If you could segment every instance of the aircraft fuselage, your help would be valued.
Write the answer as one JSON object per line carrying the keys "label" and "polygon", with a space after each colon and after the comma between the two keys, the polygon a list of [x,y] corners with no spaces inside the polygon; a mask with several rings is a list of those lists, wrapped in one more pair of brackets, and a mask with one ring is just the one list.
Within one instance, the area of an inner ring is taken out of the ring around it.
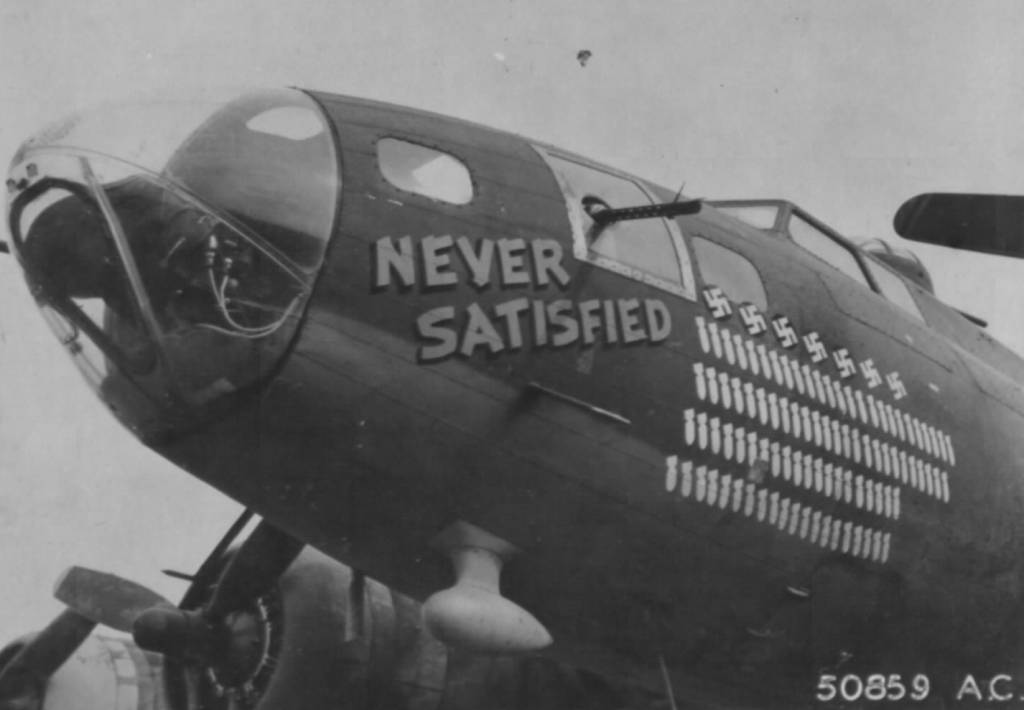
{"label": "aircraft fuselage", "polygon": [[[598,230],[580,200],[594,194],[613,207],[673,200],[671,191],[562,151],[488,128],[409,109],[314,92],[336,144],[341,186],[325,254],[302,317],[278,363],[259,369],[259,378],[182,424],[120,412],[159,453],[288,531],[401,592],[421,599],[450,583],[449,561],[431,542],[454,521],[466,521],[520,548],[503,571],[502,592],[535,615],[556,638],[552,652],[576,663],[657,687],[662,658],[679,694],[736,707],[809,703],[820,673],[926,673],[944,693],[962,672],[998,673],[1020,658],[1021,537],[1024,401],[1018,385],[1024,364],[951,309],[908,281],[919,316],[840,271],[787,238],[755,228],[706,205],[698,214],[621,222]],[[380,141],[399,141],[455,158],[470,174],[471,199],[446,199],[382,175]]]}

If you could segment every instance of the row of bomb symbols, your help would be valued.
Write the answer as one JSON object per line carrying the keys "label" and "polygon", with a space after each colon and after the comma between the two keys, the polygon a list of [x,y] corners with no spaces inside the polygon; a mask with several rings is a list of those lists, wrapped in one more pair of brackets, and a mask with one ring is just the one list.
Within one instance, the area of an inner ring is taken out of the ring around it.
{"label": "row of bomb symbols", "polygon": [[811,505],[790,498],[779,492],[759,486],[742,476],[736,476],[675,456],[666,458],[666,490],[671,493],[677,492],[681,498],[693,500],[714,508],[739,514],[775,528],[789,535],[830,550],[877,562],[888,562],[892,534],[823,512]]}
{"label": "row of bomb symbols", "polygon": [[[820,364],[829,359],[829,353],[815,331],[800,337],[785,316],[775,316],[770,323],[780,350],[754,339],[768,332],[767,322],[755,305],[745,303],[737,308],[746,331],[734,332],[725,323],[733,314],[733,306],[717,287],[709,286],[703,290],[704,300],[714,320],[696,317],[699,342],[704,353],[754,376],[774,381],[779,390],[808,397],[846,417],[858,420],[864,425],[876,428],[951,466],[955,464],[955,453],[950,435],[928,424],[846,381],[861,372],[870,391],[884,382],[872,358],[856,363],[846,348],[836,348],[830,355],[837,368],[836,377],[820,370]],[[737,392],[719,369],[710,368],[704,386],[709,396],[735,399]],[[898,372],[890,372],[884,379],[897,401],[905,396],[906,391]],[[797,347],[802,344],[813,364],[800,362]],[[731,387],[726,395],[726,385]]]}
{"label": "row of bomb symbols", "polygon": [[898,445],[864,432],[854,426],[784,396],[722,372],[718,373],[701,363],[694,363],[697,398],[746,418],[750,431],[745,431],[741,421],[735,422],[701,413],[692,408],[684,411],[684,438],[689,446],[698,438],[722,444],[712,444],[714,451],[732,452],[734,433],[737,437],[736,449],[740,447],[744,436],[757,436],[753,430],[758,424],[773,431],[769,435],[774,459],[791,449],[781,435],[787,435],[885,476],[894,478],[922,492],[948,502],[948,474],[937,466],[914,455]]}
{"label": "row of bomb symbols", "polygon": [[878,512],[885,510],[888,516],[893,510],[898,517],[900,483],[948,504],[950,495],[948,473],[917,459],[909,459],[905,456],[894,458],[891,469],[875,462],[869,469],[888,477],[893,485],[856,474],[841,463],[834,462],[775,439],[762,436],[757,432],[690,408],[684,414],[684,443],[689,447],[715,455],[737,464],[747,464],[748,470],[761,464],[775,477],[829,496],[835,495],[838,501],[853,502],[856,490],[863,486],[870,493],[872,485],[876,488],[879,496],[895,496],[892,501],[876,508]]}

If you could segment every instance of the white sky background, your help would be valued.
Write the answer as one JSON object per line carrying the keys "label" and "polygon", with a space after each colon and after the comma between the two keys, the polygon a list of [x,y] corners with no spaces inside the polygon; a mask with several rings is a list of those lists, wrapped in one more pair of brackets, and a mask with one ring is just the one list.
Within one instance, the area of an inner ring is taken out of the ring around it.
{"label": "white sky background", "polygon": [[[449,1],[445,2],[182,2],[0,0],[0,161],[6,162],[24,137],[67,112],[109,99],[220,85],[294,85],[393,101],[494,125],[573,150],[674,188],[686,180],[686,194],[711,198],[785,196],[847,235],[895,239],[890,218],[904,199],[924,191],[1024,192],[1024,2],[788,2],[688,1],[640,2]],[[89,565],[141,580],[177,600],[184,586],[159,575],[162,566],[192,571],[238,511],[238,507],[140,447],[96,402],[34,310],[12,259],[0,258],[0,641],[43,624],[61,608],[48,596],[59,571],[72,563]],[[992,321],[992,332],[1021,351],[1021,263],[912,245],[931,270],[941,297]],[[580,48],[593,52],[586,68],[575,60]]]}

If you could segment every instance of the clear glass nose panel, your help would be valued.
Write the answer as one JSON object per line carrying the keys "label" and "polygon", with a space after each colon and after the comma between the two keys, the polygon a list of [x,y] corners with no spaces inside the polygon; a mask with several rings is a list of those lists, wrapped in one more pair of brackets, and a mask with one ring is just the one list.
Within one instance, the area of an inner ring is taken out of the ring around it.
{"label": "clear glass nose panel", "polygon": [[76,118],[27,141],[15,158],[8,181],[10,229],[15,250],[43,313],[90,383],[116,409],[132,417],[146,409],[176,407],[187,412],[257,382],[275,367],[295,332],[330,235],[339,192],[337,161],[331,133],[315,102],[297,91],[254,93],[199,109],[192,105],[163,104]]}

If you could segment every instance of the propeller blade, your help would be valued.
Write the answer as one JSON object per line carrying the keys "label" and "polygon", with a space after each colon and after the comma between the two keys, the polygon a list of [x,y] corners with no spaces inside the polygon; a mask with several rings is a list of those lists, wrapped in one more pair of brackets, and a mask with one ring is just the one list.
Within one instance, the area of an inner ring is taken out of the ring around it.
{"label": "propeller blade", "polygon": [[156,607],[139,615],[132,627],[133,640],[142,648],[165,655],[169,659],[180,661],[187,659],[202,663],[211,661],[218,647],[218,634],[202,604],[223,569],[224,558],[233,542],[254,517],[254,511],[245,508],[192,576],[190,585],[177,608]]}
{"label": "propeller blade", "polygon": [[[136,618],[132,631],[134,640],[140,647],[175,658],[209,664],[221,662],[230,652],[230,633],[226,619],[233,612],[247,608],[256,599],[268,593],[300,553],[305,544],[262,520],[229,561],[212,593],[212,597],[206,605],[196,610],[159,606],[147,610]],[[186,600],[198,593],[200,578],[209,575],[213,569],[204,564],[186,596]],[[244,514],[239,523],[244,525],[248,514]]]}
{"label": "propeller blade", "polygon": [[25,704],[20,701],[41,696],[45,681],[66,662],[96,626],[95,622],[68,608],[27,643],[0,671],[0,708],[15,708]]}
{"label": "propeller blade", "polygon": [[233,523],[194,574],[190,585],[178,606],[185,609],[192,609],[199,606],[216,580],[223,567],[223,558],[234,541],[254,517],[254,512],[250,509],[245,509]]}
{"label": "propeller blade", "polygon": [[894,217],[893,224],[896,233],[907,239],[954,248],[1020,258],[1024,258],[1024,195],[1010,195],[948,193],[926,193],[915,196],[903,203]]}
{"label": "propeller blade", "polygon": [[173,607],[173,604],[158,594],[136,583],[111,574],[75,566],[65,571],[57,581],[54,591],[54,597],[85,618],[123,632],[131,632],[135,619],[145,611],[155,607]]}
{"label": "propeller blade", "polygon": [[231,612],[244,607],[251,601],[267,593],[298,556],[305,544],[265,521],[260,522],[232,558],[220,579],[206,610],[207,618],[222,619]]}

